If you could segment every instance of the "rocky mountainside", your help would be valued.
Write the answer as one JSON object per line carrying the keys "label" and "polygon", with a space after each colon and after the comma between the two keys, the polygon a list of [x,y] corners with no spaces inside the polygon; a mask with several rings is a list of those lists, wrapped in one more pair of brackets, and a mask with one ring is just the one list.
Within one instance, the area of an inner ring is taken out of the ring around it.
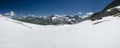
{"label": "rocky mountainside", "polygon": [[[113,2],[106,6],[103,10],[92,15],[90,18],[92,21],[102,19],[102,17],[110,16],[120,12],[120,8],[116,6],[120,6],[120,0],[114,0]],[[110,9],[112,10],[109,10]]]}

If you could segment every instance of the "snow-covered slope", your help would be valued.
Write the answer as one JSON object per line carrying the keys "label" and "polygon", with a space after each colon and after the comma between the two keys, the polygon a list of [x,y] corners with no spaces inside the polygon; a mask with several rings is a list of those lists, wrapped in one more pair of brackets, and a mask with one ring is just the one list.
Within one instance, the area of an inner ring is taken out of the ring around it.
{"label": "snow-covered slope", "polygon": [[71,25],[66,25],[54,26],[50,25],[48,26],[36,25],[22,22],[14,20],[4,17],[1,14],[0,16],[0,48],[120,48],[120,18],[118,17],[111,17],[113,16],[103,18],[102,20],[98,20],[93,22],[88,20],[80,23],[79,24]]}
{"label": "snow-covered slope", "polygon": [[116,10],[120,11],[120,6],[117,6],[113,8],[107,10],[108,12],[114,9],[118,9]]}

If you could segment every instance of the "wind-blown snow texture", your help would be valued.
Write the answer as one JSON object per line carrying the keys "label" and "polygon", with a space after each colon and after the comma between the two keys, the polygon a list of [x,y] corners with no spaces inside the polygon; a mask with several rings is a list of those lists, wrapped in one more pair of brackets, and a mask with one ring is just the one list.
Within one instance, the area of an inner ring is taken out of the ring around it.
{"label": "wind-blown snow texture", "polygon": [[120,19],[119,17],[115,17],[109,16],[111,17],[106,17],[101,20],[94,21],[94,22],[89,20],[82,22],[78,24],[72,25],[63,25],[57,26],[47,25],[49,26],[36,25],[22,22],[14,20],[4,17],[1,14],[0,16],[0,48],[120,48],[120,26],[119,28],[120,23]]}

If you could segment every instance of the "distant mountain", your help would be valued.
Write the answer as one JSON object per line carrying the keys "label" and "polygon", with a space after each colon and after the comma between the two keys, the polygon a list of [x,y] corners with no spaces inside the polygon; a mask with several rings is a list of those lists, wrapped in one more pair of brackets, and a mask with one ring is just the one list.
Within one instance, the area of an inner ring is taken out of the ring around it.
{"label": "distant mountain", "polygon": [[35,24],[44,25],[59,25],[70,24],[74,24],[79,23],[83,21],[83,18],[79,17],[81,16],[76,15],[72,16],[68,16],[56,15],[52,15],[50,16],[26,16],[14,17],[13,19],[21,21]]}
{"label": "distant mountain", "polygon": [[[90,18],[91,20],[94,21],[94,20],[99,20],[99,19],[102,19],[102,17],[110,16],[120,12],[120,8],[118,6],[120,6],[120,0],[115,0],[111,3],[105,7],[103,10],[92,15]],[[109,9],[112,9],[112,10],[109,10]],[[109,11],[108,10],[109,10]]]}

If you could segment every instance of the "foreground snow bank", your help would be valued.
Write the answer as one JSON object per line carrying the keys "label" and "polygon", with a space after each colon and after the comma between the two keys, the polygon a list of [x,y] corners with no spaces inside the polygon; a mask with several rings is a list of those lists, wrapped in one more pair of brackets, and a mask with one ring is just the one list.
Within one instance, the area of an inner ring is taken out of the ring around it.
{"label": "foreground snow bank", "polygon": [[120,18],[116,17],[108,17],[101,19],[103,20],[98,20],[93,22],[88,20],[89,21],[85,21],[78,24],[73,25],[69,25],[53,26],[45,26],[30,24],[14,20],[4,17],[0,15],[0,48],[120,48]]}

